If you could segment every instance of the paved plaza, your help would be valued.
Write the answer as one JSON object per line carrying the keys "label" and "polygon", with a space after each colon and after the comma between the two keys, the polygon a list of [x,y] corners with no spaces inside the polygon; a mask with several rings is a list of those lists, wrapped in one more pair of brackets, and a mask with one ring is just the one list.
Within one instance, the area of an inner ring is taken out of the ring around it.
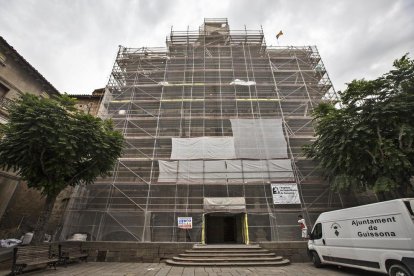
{"label": "paved plaza", "polygon": [[[55,270],[51,269],[35,271],[23,274],[28,276],[37,275],[50,275],[69,276],[82,275],[90,276],[94,275],[105,276],[136,276],[140,275],[147,276],[238,276],[249,275],[254,276],[295,275],[299,276],[304,275],[326,276],[331,275],[378,276],[383,274],[371,273],[361,270],[351,269],[347,268],[327,267],[319,269],[314,268],[311,263],[297,263],[281,267],[175,267],[169,266],[163,263],[110,263],[91,262],[87,263],[81,263],[68,265],[67,267],[59,267]],[[9,271],[0,271],[0,276],[7,275]]]}

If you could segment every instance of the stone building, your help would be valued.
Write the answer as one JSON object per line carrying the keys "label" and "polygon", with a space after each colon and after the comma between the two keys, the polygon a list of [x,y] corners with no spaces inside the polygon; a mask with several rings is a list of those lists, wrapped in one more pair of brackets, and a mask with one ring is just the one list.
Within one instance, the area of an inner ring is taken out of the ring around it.
{"label": "stone building", "polygon": [[77,104],[75,106],[77,109],[91,115],[96,116],[98,112],[99,106],[100,103],[104,94],[105,89],[103,88],[98,88],[100,89],[96,89],[91,93],[93,94],[70,94],[69,96],[74,98],[77,100]]}
{"label": "stone building", "polygon": [[[44,97],[48,97],[59,94],[58,90],[23,57],[2,37],[0,37],[0,123],[4,123],[8,121],[8,117],[7,106],[15,99],[24,93],[32,93]],[[43,206],[43,200],[38,192],[34,190],[28,189],[27,185],[23,182],[12,172],[0,171],[0,238],[7,237],[16,237],[28,230],[36,224],[38,216]]]}
{"label": "stone building", "polygon": [[318,103],[335,99],[336,95],[316,46],[295,46],[271,47],[266,45],[262,29],[231,30],[226,18],[205,19],[199,30],[173,31],[168,35],[166,47],[119,48],[114,67],[98,112],[99,117],[112,119],[116,128],[124,134],[126,146],[114,169],[113,176],[99,180],[87,187],[78,187],[70,201],[61,238],[65,239],[75,233],[87,233],[89,240],[104,241],[165,242],[240,243],[271,241],[301,241],[296,215],[302,214],[311,226],[320,212],[341,208],[349,204],[344,196],[333,192],[314,162],[303,157],[301,148],[315,137],[311,113]]}

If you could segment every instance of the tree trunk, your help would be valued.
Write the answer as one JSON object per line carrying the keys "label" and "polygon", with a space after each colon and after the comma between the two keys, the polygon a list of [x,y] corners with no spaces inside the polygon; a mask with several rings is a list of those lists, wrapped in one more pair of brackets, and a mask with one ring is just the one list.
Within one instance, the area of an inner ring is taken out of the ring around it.
{"label": "tree trunk", "polygon": [[53,207],[56,200],[56,196],[47,196],[46,199],[44,207],[41,213],[38,221],[36,226],[34,230],[34,235],[33,240],[35,244],[39,244],[43,242],[44,241],[44,237],[46,233],[46,229]]}

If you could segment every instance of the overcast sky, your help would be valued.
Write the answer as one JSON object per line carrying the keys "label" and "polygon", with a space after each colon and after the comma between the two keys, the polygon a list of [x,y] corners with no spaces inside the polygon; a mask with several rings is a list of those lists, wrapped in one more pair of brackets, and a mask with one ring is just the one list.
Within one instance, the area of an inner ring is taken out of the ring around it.
{"label": "overcast sky", "polygon": [[198,29],[205,17],[228,17],[231,29],[239,29],[243,28],[258,29],[263,26],[267,45],[277,45],[275,35],[282,29],[284,34],[279,40],[280,45],[313,45],[317,46],[336,90],[341,90],[345,87],[344,83],[356,78],[374,78],[388,71],[392,65],[392,61],[407,52],[414,57],[414,0],[356,0],[314,1],[240,0],[156,0],[138,1],[108,0],[0,0],[0,34],[48,80],[60,91],[72,94],[89,94],[96,88],[104,87],[108,81],[119,45],[130,47],[155,46],[165,46],[165,38],[173,25],[174,30]]}

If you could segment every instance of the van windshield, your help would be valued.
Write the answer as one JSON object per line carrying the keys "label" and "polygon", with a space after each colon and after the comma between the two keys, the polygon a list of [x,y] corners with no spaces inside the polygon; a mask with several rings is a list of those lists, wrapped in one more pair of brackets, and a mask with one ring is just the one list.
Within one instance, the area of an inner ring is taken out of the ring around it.
{"label": "van windshield", "polygon": [[404,201],[404,203],[406,206],[411,216],[414,216],[414,200],[409,200],[411,201]]}

